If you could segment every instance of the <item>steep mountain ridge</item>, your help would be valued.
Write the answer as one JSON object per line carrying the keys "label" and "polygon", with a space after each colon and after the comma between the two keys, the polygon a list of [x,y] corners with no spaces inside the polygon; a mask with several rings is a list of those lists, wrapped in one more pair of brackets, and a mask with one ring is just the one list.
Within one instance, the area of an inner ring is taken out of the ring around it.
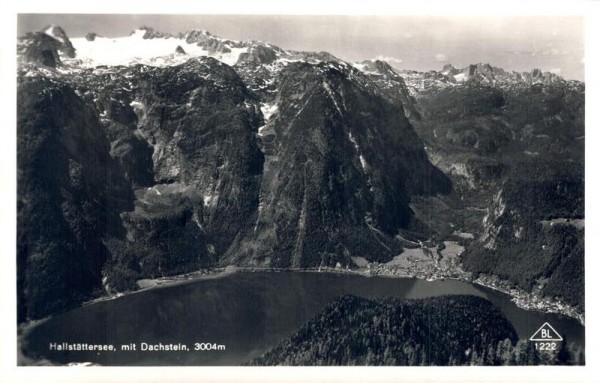
{"label": "steep mountain ridge", "polygon": [[[417,137],[400,107],[387,101],[366,78],[354,79],[359,75],[350,67],[329,62],[320,64],[292,63],[283,69],[276,80],[277,88],[276,113],[261,131],[262,140],[267,141],[274,155],[267,155],[261,190],[261,209],[254,231],[254,244],[243,244],[280,267],[305,267],[317,264],[332,266],[339,262],[343,266],[352,264],[350,257],[363,253],[366,248],[376,246],[371,253],[363,254],[367,258],[381,261],[390,259],[394,252],[379,237],[393,237],[399,229],[410,227],[412,215],[408,206],[410,195],[427,193],[448,192],[451,186],[442,173],[431,167]],[[235,250],[239,254],[244,254],[244,250]]]}
{"label": "steep mountain ridge", "polygon": [[[123,168],[131,171],[126,174],[137,187],[136,210],[123,216],[127,228],[131,229],[129,240],[144,244],[143,256],[134,254],[137,249],[126,244],[116,244],[123,257],[135,259],[146,266],[136,267],[138,278],[183,272],[214,264],[225,251],[241,229],[248,226],[257,206],[263,155],[257,144],[256,132],[261,121],[260,109],[254,96],[248,92],[242,81],[230,67],[212,58],[192,59],[176,67],[157,68],[138,65],[97,74],[89,73],[71,78],[72,86],[78,88],[98,110],[100,118],[112,141],[113,147],[111,154],[123,164]],[[166,243],[195,237],[196,248],[180,241],[186,247],[183,251]],[[182,252],[187,256],[181,265],[166,261]],[[165,220],[176,226],[166,231]],[[181,209],[180,215],[173,215],[171,208]],[[141,156],[145,159],[141,168],[138,163]]]}

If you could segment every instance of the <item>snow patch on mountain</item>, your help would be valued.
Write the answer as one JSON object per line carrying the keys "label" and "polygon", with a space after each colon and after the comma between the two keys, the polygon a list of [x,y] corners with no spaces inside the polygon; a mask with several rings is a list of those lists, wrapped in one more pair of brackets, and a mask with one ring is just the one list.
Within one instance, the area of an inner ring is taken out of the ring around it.
{"label": "snow patch on mountain", "polygon": [[375,71],[371,70],[370,66],[368,64],[364,63],[352,63],[351,65],[355,68],[357,69],[364,74],[368,75],[371,74],[378,75],[379,73]]}
{"label": "snow patch on mountain", "polygon": [[323,86],[326,91],[333,102],[340,115],[344,115],[343,114],[338,104],[335,96],[328,82],[324,81],[323,82]]}
{"label": "snow patch on mountain", "polygon": [[258,135],[262,137],[262,136],[266,135],[264,131],[269,121],[273,115],[278,109],[278,107],[275,101],[271,103],[261,103],[260,108],[264,118],[265,125],[259,127],[258,130]]}
{"label": "snow patch on mountain", "polygon": [[[77,52],[77,57],[83,66],[92,67],[100,65],[114,66],[116,65],[143,64],[157,66],[168,66],[180,64],[188,60],[190,56],[209,56],[219,60],[228,65],[236,64],[241,54],[249,51],[247,47],[230,48],[230,53],[218,52],[211,54],[204,48],[195,43],[187,43],[184,39],[173,37],[143,39],[146,31],[138,29],[129,36],[116,38],[97,37],[91,42],[86,37],[70,39]],[[179,45],[187,54],[175,54]]]}
{"label": "snow patch on mountain", "polygon": [[463,82],[467,80],[468,79],[466,74],[464,73],[460,73],[458,74],[453,76],[456,81],[459,82]]}
{"label": "snow patch on mountain", "polygon": [[359,146],[356,140],[353,136],[351,132],[349,132],[348,135],[349,140],[350,140],[359,156],[359,160],[361,164],[363,171],[366,171],[368,167],[366,160],[362,154],[360,150]]}
{"label": "snow patch on mountain", "polygon": [[57,26],[53,25],[50,25],[48,28],[43,31],[46,34],[50,36],[63,43],[65,42],[64,38],[56,33]]}
{"label": "snow patch on mountain", "polygon": [[272,102],[274,103],[262,103],[260,108],[265,120],[265,122],[269,122],[268,121],[271,117],[278,109],[276,102]]}
{"label": "snow patch on mountain", "polygon": [[353,136],[351,132],[349,132],[348,135],[349,139],[355,148],[357,152],[360,152],[357,142]]}

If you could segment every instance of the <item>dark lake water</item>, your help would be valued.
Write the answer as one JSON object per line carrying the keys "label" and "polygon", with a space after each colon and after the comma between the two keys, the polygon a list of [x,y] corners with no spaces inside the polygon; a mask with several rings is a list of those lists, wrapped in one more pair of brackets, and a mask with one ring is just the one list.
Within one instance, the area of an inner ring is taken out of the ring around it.
{"label": "dark lake water", "polygon": [[[500,308],[515,328],[520,338],[527,339],[545,322],[549,322],[569,343],[584,345],[584,328],[575,319],[553,314],[546,314],[520,309],[511,301],[509,296],[490,289],[455,280],[433,281],[324,273],[283,272],[279,273],[262,272],[248,273],[243,272],[218,278],[154,289],[78,308],[57,316],[35,327],[23,341],[23,349],[28,358],[44,358],[57,363],[90,362],[106,365],[238,365],[258,356],[292,333],[323,309],[327,303],[341,295],[350,294],[366,297],[420,298],[452,294],[468,294],[487,298]],[[49,343],[76,343],[113,344],[119,350],[111,352],[49,351]],[[137,343],[138,351],[142,341],[151,344],[183,343],[189,347],[190,351],[162,351],[152,352],[120,351],[121,344]],[[225,345],[226,351],[193,351],[195,342]]]}

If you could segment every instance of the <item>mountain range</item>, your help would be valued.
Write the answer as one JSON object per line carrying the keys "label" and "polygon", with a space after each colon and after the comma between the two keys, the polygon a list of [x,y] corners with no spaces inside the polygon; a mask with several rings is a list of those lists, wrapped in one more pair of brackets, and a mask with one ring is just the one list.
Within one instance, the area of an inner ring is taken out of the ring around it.
{"label": "mountain range", "polygon": [[[93,33],[71,40],[60,26],[51,26],[18,38],[18,116],[17,127],[18,167],[18,269],[19,321],[40,318],[80,303],[102,292],[115,293],[136,289],[136,281],[226,265],[287,268],[329,267],[355,268],[354,256],[385,264],[414,241],[442,241],[451,237],[466,244],[463,265],[469,271],[496,275],[522,288],[551,296],[583,309],[583,229],[570,222],[583,222],[584,84],[537,70],[522,73],[510,72],[484,64],[426,72],[401,71],[378,59],[351,64],[326,52],[289,51],[264,42],[227,40],[199,30],[172,36],[143,26],[124,38],[106,38]],[[458,235],[463,232],[472,233],[472,241]]]}

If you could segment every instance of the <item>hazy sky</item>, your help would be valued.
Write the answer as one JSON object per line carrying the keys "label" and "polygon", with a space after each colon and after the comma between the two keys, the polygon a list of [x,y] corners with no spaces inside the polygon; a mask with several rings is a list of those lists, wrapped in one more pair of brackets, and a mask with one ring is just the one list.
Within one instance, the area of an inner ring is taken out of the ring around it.
{"label": "hazy sky", "polygon": [[525,71],[536,68],[557,73],[568,79],[584,80],[584,20],[575,16],[471,17],[386,16],[266,16],[244,15],[101,15],[21,14],[18,18],[18,35],[40,29],[51,23],[60,25],[70,37],[80,37],[91,31],[107,37],[124,36],[141,25],[151,26],[160,31],[174,33],[185,32],[192,29],[203,29],[221,37],[237,40],[259,40],[269,42],[285,49],[321,51],[327,51],[345,60],[354,61],[384,56],[396,68],[420,70],[441,69],[447,62],[459,67],[474,63],[488,63],[509,70]]}

